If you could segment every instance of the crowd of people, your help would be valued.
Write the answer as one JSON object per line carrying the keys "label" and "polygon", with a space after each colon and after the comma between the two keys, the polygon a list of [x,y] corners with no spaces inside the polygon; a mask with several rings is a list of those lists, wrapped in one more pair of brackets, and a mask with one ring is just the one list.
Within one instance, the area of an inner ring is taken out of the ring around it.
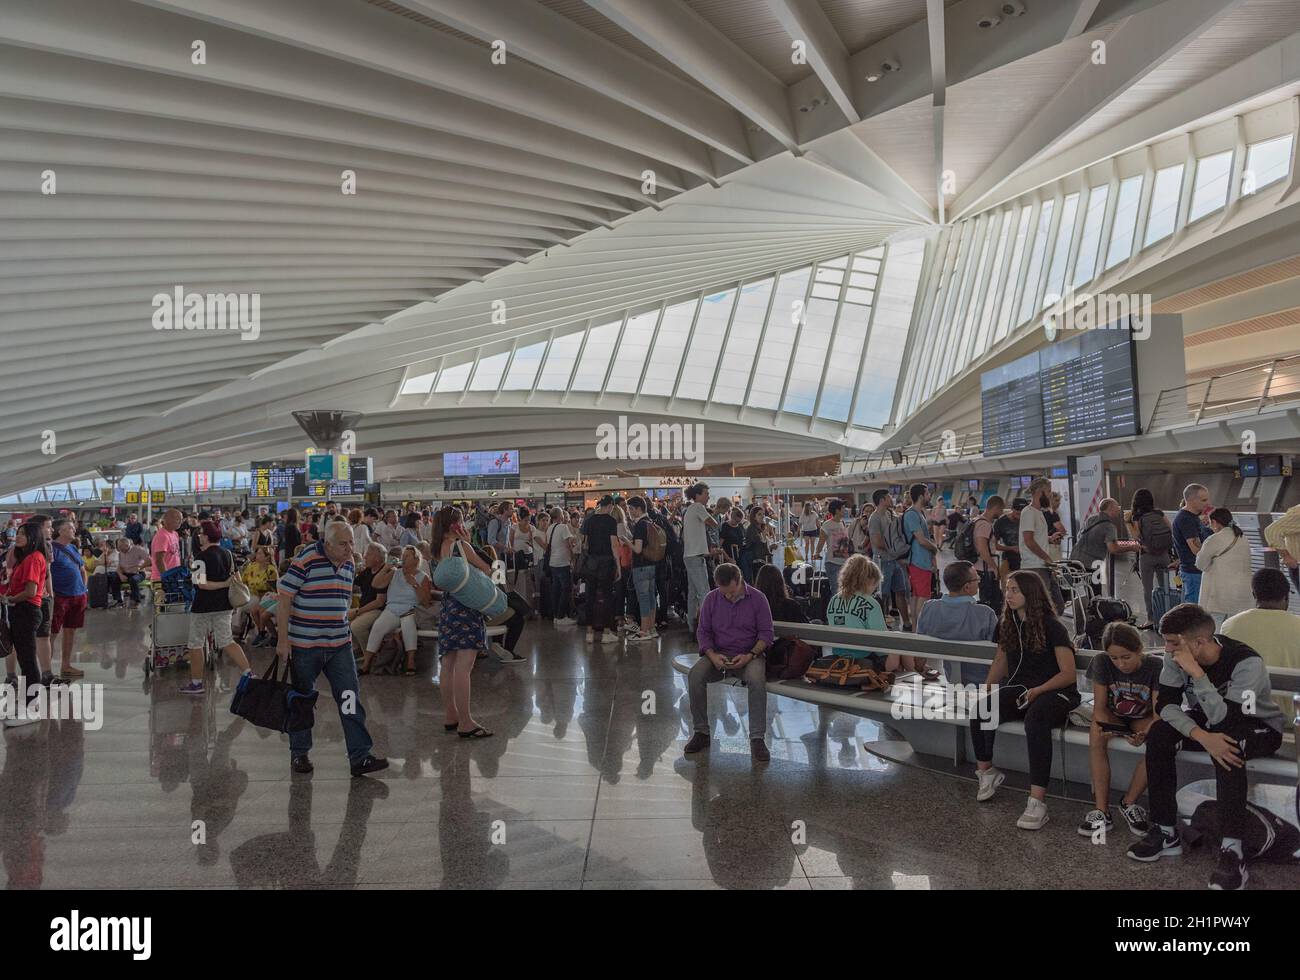
{"label": "crowd of people", "polygon": [[[992,764],[998,724],[1023,721],[1031,791],[1017,827],[1035,831],[1045,824],[1054,734],[1082,704],[1072,633],[1063,620],[1066,603],[1057,570],[1067,534],[1049,480],[1039,478],[1009,503],[997,495],[950,509],[926,484],[911,485],[899,500],[882,488],[860,507],[835,498],[798,504],[712,497],[703,481],[670,499],[606,494],[588,508],[530,508],[512,502],[420,509],[341,508],[333,502],[305,514],[292,507],[279,515],[169,509],[148,522],[131,513],[97,540],[70,517],[33,517],[5,528],[4,599],[10,644],[6,680],[32,690],[81,676],[71,659],[93,576],[102,575],[109,605],[139,606],[145,579],[156,590],[170,571],[192,569],[186,695],[205,694],[206,652],[226,656],[246,675],[251,669],[246,647],[271,646],[291,663],[294,686],[306,693],[323,673],[337,702],[353,775],[366,775],[387,767],[372,751],[357,679],[377,669],[387,644],[399,673],[416,674],[421,634],[437,636],[447,732],[478,740],[494,734],[474,718],[470,694],[474,665],[492,650],[484,614],[434,586],[434,568],[457,558],[494,579],[514,610],[498,654],[507,665],[526,661],[513,651],[527,620],[545,619],[561,630],[577,627],[587,644],[652,642],[674,625],[690,629],[700,656],[688,677],[693,733],[684,750],[692,756],[710,746],[707,685],[734,676],[748,687],[751,756],[766,763],[766,687],[774,659],[787,657],[772,623],[820,621],[841,629],[912,631],[942,640],[991,642],[997,649],[989,667],[961,664],[961,682],[984,685],[985,709],[971,720],[979,802],[992,798],[1005,777]],[[1250,571],[1250,549],[1228,509],[1213,506],[1203,485],[1191,484],[1172,520],[1155,506],[1150,490],[1137,489],[1127,513],[1111,498],[1073,536],[1069,558],[1085,564],[1135,561],[1146,609],[1144,626],[1110,622],[1088,672],[1093,694],[1090,739],[1095,804],[1078,829],[1090,836],[1113,828],[1108,745],[1117,737],[1145,751],[1117,810],[1138,841],[1127,853],[1140,862],[1179,852],[1174,759],[1179,751],[1206,751],[1215,761],[1224,843],[1212,885],[1234,889],[1246,881],[1241,835],[1247,787],[1245,761],[1275,752],[1295,711],[1269,688],[1268,666],[1300,667],[1300,621],[1287,611],[1291,585],[1281,570]],[[931,683],[942,676],[922,658],[852,647],[830,649],[890,678],[912,672]],[[290,737],[291,769],[310,774],[311,731]],[[1155,658],[1139,629],[1158,630],[1166,656]],[[795,588],[801,565],[814,586]],[[1281,548],[1284,563],[1295,570],[1294,551]]]}

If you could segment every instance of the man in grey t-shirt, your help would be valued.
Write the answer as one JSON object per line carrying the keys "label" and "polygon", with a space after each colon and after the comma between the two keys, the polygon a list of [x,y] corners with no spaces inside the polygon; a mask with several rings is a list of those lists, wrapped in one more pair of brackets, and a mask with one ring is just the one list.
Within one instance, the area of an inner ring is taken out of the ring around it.
{"label": "man in grey t-shirt", "polygon": [[867,522],[873,555],[882,572],[880,592],[887,610],[892,596],[893,603],[900,611],[906,631],[912,629],[909,601],[910,590],[907,567],[910,548],[903,535],[900,521],[894,511],[895,503],[890,493],[883,488],[875,491],[872,498],[875,509]]}

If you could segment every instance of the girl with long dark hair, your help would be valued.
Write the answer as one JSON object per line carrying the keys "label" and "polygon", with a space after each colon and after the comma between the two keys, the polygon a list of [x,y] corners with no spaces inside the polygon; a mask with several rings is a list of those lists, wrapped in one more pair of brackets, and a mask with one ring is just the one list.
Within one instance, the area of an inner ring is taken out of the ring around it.
{"label": "girl with long dark hair", "polygon": [[1011,720],[1023,720],[1029,757],[1031,790],[1026,808],[1016,825],[1025,830],[1040,830],[1048,820],[1045,798],[1051,769],[1053,730],[1065,724],[1069,712],[1080,704],[1073,645],[1066,630],[1054,614],[1052,604],[1041,578],[1033,571],[1017,571],[1008,576],[1005,588],[1005,606],[998,630],[997,650],[986,680],[991,689],[970,722],[977,764],[978,788],[977,801],[990,799],[1006,776],[991,765],[997,724]]}
{"label": "girl with long dark hair", "polygon": [[1152,596],[1155,580],[1160,578],[1160,589],[1169,589],[1170,550],[1172,545],[1172,529],[1168,519],[1162,511],[1156,508],[1152,492],[1146,488],[1139,488],[1134,492],[1131,503],[1130,520],[1133,536],[1141,545],[1138,560],[1138,568],[1147,615],[1146,621],[1139,629],[1155,629],[1152,611],[1154,607]]}

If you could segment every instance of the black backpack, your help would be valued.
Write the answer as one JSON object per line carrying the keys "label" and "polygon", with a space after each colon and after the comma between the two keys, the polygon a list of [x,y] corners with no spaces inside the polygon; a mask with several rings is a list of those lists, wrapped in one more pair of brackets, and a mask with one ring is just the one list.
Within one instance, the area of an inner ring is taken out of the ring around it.
{"label": "black backpack", "polygon": [[[1291,864],[1300,863],[1300,829],[1268,810],[1247,801],[1247,827],[1242,839],[1243,854],[1246,859]],[[1217,849],[1221,842],[1219,804],[1217,800],[1208,800],[1198,805],[1193,812],[1187,838],[1194,845],[1202,838]]]}
{"label": "black backpack", "polygon": [[978,562],[980,558],[975,542],[975,532],[977,524],[985,518],[978,518],[966,525],[954,541],[953,552],[956,559],[973,563]]}
{"label": "black backpack", "polygon": [[1168,555],[1173,548],[1173,539],[1171,526],[1162,513],[1153,511],[1143,515],[1139,522],[1139,530],[1142,541],[1144,552],[1151,555]]}

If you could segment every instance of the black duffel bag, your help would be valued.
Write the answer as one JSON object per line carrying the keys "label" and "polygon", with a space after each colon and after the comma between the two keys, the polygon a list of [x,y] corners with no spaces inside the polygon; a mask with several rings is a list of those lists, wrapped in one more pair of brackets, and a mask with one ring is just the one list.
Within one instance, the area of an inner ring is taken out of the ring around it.
{"label": "black duffel bag", "polygon": [[246,674],[241,678],[231,703],[230,711],[260,727],[286,733],[309,730],[314,726],[314,709],[320,692],[314,690],[306,694],[297,691],[288,680],[291,667],[287,661],[283,679],[277,678],[279,655],[273,658],[262,678]]}

